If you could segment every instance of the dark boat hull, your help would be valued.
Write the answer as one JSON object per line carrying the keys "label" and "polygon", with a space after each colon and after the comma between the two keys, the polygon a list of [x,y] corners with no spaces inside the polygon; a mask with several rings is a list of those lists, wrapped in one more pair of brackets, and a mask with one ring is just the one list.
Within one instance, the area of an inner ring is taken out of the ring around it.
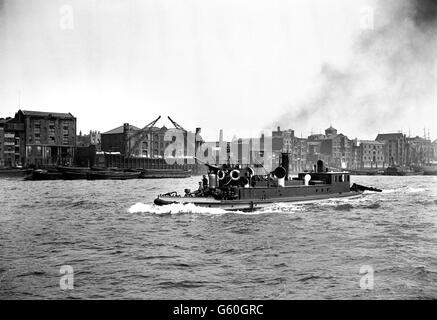
{"label": "dark boat hull", "polygon": [[60,172],[41,172],[37,170],[35,170],[27,176],[26,175],[25,180],[37,180],[35,181],[44,180],[58,180],[62,179],[62,173]]}
{"label": "dark boat hull", "polygon": [[183,197],[159,196],[155,199],[154,203],[157,205],[184,204],[193,204],[200,207],[213,208],[218,208],[226,210],[235,210],[250,211],[269,206],[275,203],[299,203],[312,202],[320,200],[343,198],[350,198],[362,196],[363,191],[351,191],[347,192],[326,194],[315,194],[299,196],[264,199],[225,200],[216,200],[212,198],[188,197]]}
{"label": "dark boat hull", "polygon": [[88,175],[88,179],[91,180],[120,180],[137,179],[141,176],[141,172],[130,172],[102,171],[98,171],[96,172],[89,172]]}
{"label": "dark boat hull", "polygon": [[7,169],[0,169],[0,178],[6,178],[23,177],[27,172],[28,174],[28,170],[23,169],[13,168],[9,169],[9,168]]}
{"label": "dark boat hull", "polygon": [[156,179],[175,178],[187,178],[191,176],[191,170],[178,170],[158,169],[146,169],[142,171],[140,178],[145,179]]}
{"label": "dark boat hull", "polygon": [[422,175],[425,173],[422,171],[418,172],[412,171],[400,171],[391,173],[393,172],[387,173],[386,171],[385,175],[390,176],[413,176]]}
{"label": "dark boat hull", "polygon": [[80,180],[87,179],[88,177],[89,171],[63,171],[62,174],[62,179],[67,180]]}
{"label": "dark boat hull", "polygon": [[424,171],[424,175],[431,176],[431,175],[436,176],[437,176],[437,170],[431,170],[427,171]]}
{"label": "dark boat hull", "polygon": [[420,168],[424,171],[424,175],[437,175],[437,165],[427,165]]}

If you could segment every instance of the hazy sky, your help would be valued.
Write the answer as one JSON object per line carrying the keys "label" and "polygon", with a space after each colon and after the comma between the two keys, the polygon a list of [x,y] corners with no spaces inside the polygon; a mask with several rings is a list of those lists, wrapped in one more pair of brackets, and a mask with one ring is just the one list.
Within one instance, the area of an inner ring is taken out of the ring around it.
{"label": "hazy sky", "polygon": [[[256,135],[260,129],[274,129],[276,125],[294,129],[297,135],[323,130],[331,124],[352,138],[374,139],[377,133],[402,130],[423,136],[423,127],[430,128],[432,138],[437,136],[436,117],[436,64],[431,55],[425,57],[426,65],[411,61],[417,58],[411,48],[411,35],[420,27],[406,23],[404,19],[394,20],[398,25],[391,27],[392,16],[384,14],[387,8],[369,0],[68,0],[0,0],[0,117],[11,116],[17,111],[20,91],[21,109],[70,112],[78,118],[78,131],[98,130],[103,132],[128,122],[140,128],[160,115],[164,118],[157,124],[170,126],[168,115],[187,129],[202,127],[203,134],[208,140],[216,139],[220,128],[224,129],[226,137]],[[435,35],[427,34],[423,43],[430,43],[429,39]],[[436,53],[435,46],[421,50]],[[422,42],[414,42],[415,49],[421,49]],[[399,64],[392,61],[401,57]],[[388,53],[386,48],[396,48]]]}

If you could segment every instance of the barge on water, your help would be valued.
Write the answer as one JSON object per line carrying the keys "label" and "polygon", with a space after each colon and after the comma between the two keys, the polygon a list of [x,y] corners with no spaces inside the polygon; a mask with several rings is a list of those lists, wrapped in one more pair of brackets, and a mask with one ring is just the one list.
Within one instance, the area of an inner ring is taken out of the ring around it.
{"label": "barge on water", "polygon": [[106,180],[119,180],[142,179],[176,178],[186,178],[191,176],[191,170],[175,169],[129,169],[107,168],[102,168],[94,167],[90,168],[86,167],[75,167],[57,166],[43,169],[30,170],[25,178],[27,180]]}
{"label": "barge on water", "polygon": [[209,169],[208,179],[205,175],[197,191],[192,192],[185,188],[185,195],[181,196],[176,191],[160,195],[153,201],[157,205],[182,204],[192,204],[203,207],[212,208],[221,208],[227,210],[241,210],[250,211],[281,202],[304,202],[335,198],[348,198],[360,196],[365,190],[381,192],[381,190],[356,184],[350,185],[350,172],[330,172],[320,159],[314,171],[299,173],[297,178],[289,179],[287,170],[280,166],[265,176],[255,175],[253,169],[249,168],[242,169],[237,166],[232,167],[228,165],[220,167],[208,165]]}

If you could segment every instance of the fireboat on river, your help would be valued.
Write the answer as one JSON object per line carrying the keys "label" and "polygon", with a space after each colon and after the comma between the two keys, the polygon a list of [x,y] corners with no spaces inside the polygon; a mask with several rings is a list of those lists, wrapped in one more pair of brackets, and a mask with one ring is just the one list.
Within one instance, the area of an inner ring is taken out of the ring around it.
{"label": "fireboat on river", "polygon": [[326,199],[360,197],[364,191],[382,192],[382,190],[357,184],[350,185],[350,172],[333,172],[324,166],[323,161],[319,160],[312,171],[299,173],[298,177],[290,179],[288,175],[288,163],[283,156],[282,166],[277,167],[273,172],[266,171],[266,175],[256,175],[251,167],[242,168],[238,165],[233,166],[226,164],[220,167],[208,164],[209,172],[207,178],[205,174],[199,185],[199,189],[193,192],[189,189],[185,189],[185,193],[182,197],[176,191],[159,195],[154,201],[155,205],[185,204],[193,204],[197,206],[211,208],[219,208],[227,210],[234,210],[251,211],[277,203],[284,202],[309,202]]}

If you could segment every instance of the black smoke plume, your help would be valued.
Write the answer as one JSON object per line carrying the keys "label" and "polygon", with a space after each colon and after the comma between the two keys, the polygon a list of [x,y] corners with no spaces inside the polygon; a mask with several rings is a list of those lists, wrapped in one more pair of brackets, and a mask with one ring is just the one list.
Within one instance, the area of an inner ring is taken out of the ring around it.
{"label": "black smoke plume", "polygon": [[[410,124],[404,122],[411,114],[411,122],[421,116],[426,119],[434,114],[437,90],[436,84],[437,34],[437,0],[381,0],[374,3],[374,29],[362,30],[353,46],[353,58],[343,67],[326,64],[322,66],[312,94],[303,101],[288,105],[285,112],[274,124],[293,128],[320,128],[331,123],[341,129],[347,119],[356,119],[356,126],[351,134],[356,135],[365,134],[370,135],[378,131],[397,126],[406,129]],[[416,126],[423,128],[423,122]]]}

